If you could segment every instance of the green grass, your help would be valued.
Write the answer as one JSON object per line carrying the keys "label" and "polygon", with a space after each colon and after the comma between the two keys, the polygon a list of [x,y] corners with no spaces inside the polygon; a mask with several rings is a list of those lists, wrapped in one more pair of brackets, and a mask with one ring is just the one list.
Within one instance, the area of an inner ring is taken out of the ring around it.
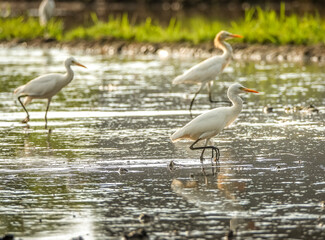
{"label": "green grass", "polygon": [[27,17],[19,16],[21,17],[9,18],[0,18],[0,40],[4,40],[9,41],[14,39],[25,40],[36,39],[34,38],[46,36],[57,39],[58,41],[62,40],[63,26],[62,21],[51,20],[45,28],[40,26],[38,18]]}
{"label": "green grass", "polygon": [[235,32],[239,32],[246,37],[242,40],[248,43],[262,43],[285,44],[312,44],[325,43],[325,21],[320,18],[318,14],[310,15],[306,15],[299,17],[295,13],[285,17],[285,8],[284,4],[281,4],[281,9],[279,14],[272,10],[265,11],[260,8],[256,8],[250,9],[245,12],[245,18],[238,22],[232,22],[231,30]]}
{"label": "green grass", "polygon": [[110,37],[118,39],[130,40],[140,42],[150,42],[154,43],[161,42],[191,42],[195,44],[206,41],[210,41],[215,35],[215,34],[225,25],[217,21],[211,22],[203,18],[193,18],[181,21],[174,18],[172,18],[167,26],[163,26],[158,22],[148,18],[142,23],[135,25],[130,24],[127,13],[121,16],[115,17],[110,16],[107,22],[98,21],[97,16],[91,15],[94,23],[90,28],[79,27],[66,33],[65,38],[66,41],[77,39],[101,39],[106,37]]}
{"label": "green grass", "polygon": [[189,42],[195,44],[211,41],[214,37],[216,33],[223,29],[235,33],[243,35],[244,39],[238,41],[250,43],[294,44],[314,44],[325,43],[325,20],[321,19],[318,14],[299,16],[295,14],[285,16],[285,7],[282,3],[280,13],[270,10],[262,10],[260,7],[248,9],[245,13],[245,18],[226,23],[216,20],[211,20],[201,17],[196,17],[188,19],[170,19],[169,24],[164,26],[158,22],[150,18],[138,24],[131,24],[127,14],[115,17],[110,16],[107,21],[99,21],[95,14],[91,14],[92,24],[88,27],[81,26],[64,32],[62,20],[52,20],[46,28],[40,26],[37,18],[27,17],[5,18],[0,18],[0,40],[10,40],[15,39],[28,40],[43,36],[47,33],[46,37],[51,37],[61,41],[69,41],[78,39],[93,40],[97,40],[107,38],[112,38],[140,42]]}

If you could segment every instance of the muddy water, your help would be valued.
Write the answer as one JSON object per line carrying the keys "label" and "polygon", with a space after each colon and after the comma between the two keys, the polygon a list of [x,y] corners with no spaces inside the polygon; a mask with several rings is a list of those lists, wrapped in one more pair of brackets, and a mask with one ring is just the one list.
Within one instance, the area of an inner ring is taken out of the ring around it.
{"label": "muddy water", "polygon": [[[304,66],[291,64],[281,65],[266,65],[259,63],[233,63],[222,76],[214,87],[215,97],[220,100],[226,98],[225,93],[228,85],[235,81],[262,92],[258,95],[243,94],[245,103],[243,112],[234,124],[215,138],[213,143],[221,149],[220,165],[211,167],[208,151],[203,165],[205,174],[199,161],[199,152],[188,150],[189,142],[170,143],[169,137],[175,130],[190,120],[187,109],[196,86],[171,86],[171,79],[201,59],[161,58],[156,56],[122,57],[107,58],[103,56],[74,53],[72,54],[89,69],[75,68],[75,80],[53,99],[48,116],[51,133],[44,129],[45,100],[38,100],[29,105],[31,120],[28,126],[19,122],[26,116],[19,104],[12,96],[13,90],[39,74],[64,71],[62,61],[71,54],[67,51],[14,48],[10,49],[0,49],[0,139],[0,235],[11,233],[23,239],[72,239],[80,236],[84,239],[118,239],[124,234],[143,227],[151,239],[220,239],[233,230],[234,239],[325,239],[325,209],[321,202],[325,200],[325,126],[324,122],[325,90],[324,85],[325,69],[316,65]],[[195,115],[215,106],[208,103],[206,93],[202,92],[193,106]],[[285,114],[284,107],[304,106],[315,105],[319,110],[319,114],[310,114],[305,111]],[[142,212],[151,216],[149,223],[140,223],[138,217]],[[266,104],[273,107],[273,113],[265,114],[261,111]],[[127,174],[119,174],[119,168],[128,168]],[[167,167],[172,160],[176,165],[172,170]]]}

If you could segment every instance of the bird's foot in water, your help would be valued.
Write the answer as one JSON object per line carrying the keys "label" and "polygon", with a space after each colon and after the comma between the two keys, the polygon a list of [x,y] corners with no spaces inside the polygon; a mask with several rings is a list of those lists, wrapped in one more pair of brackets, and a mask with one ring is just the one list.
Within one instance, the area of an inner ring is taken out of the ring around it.
{"label": "bird's foot in water", "polygon": [[220,152],[218,148],[213,148],[212,151],[212,156],[211,160],[213,164],[214,161],[216,164],[219,163],[220,156]]}
{"label": "bird's foot in water", "polygon": [[219,158],[218,157],[214,157],[213,159],[212,157],[212,161],[216,163],[220,162],[219,161]]}
{"label": "bird's foot in water", "polygon": [[216,157],[212,157],[211,160],[211,165],[212,167],[217,166],[219,162],[217,158]]}
{"label": "bird's foot in water", "polygon": [[27,116],[23,121],[22,119],[22,123],[26,123],[29,122],[30,118],[29,120],[29,116]]}

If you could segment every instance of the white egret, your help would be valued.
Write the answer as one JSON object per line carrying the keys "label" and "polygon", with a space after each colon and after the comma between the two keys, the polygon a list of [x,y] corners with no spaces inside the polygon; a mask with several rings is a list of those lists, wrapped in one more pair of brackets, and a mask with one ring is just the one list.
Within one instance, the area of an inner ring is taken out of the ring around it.
{"label": "white egret", "polygon": [[[194,143],[190,147],[191,150],[203,149],[202,154],[201,152],[200,160],[203,161],[203,156],[205,149],[212,149],[212,159],[215,151],[216,155],[216,160],[218,160],[220,155],[219,149],[214,146],[207,146],[209,139],[220,133],[223,129],[231,124],[238,116],[242,110],[243,100],[237,95],[243,92],[249,92],[258,93],[257,91],[243,87],[241,84],[235,83],[230,86],[228,90],[227,95],[229,99],[232,103],[232,107],[221,107],[213,109],[202,114],[195,118],[187,124],[182,128],[178,130],[171,136],[171,140],[174,142],[181,139],[187,139],[194,140]],[[194,147],[195,144],[204,139],[206,140],[204,147]]]}
{"label": "white egret", "polygon": [[[18,100],[27,114],[27,117],[21,122],[26,124],[29,120],[29,114],[25,106],[30,103],[34,99],[48,99],[45,116],[45,128],[47,128],[47,114],[50,104],[52,97],[58,93],[61,89],[67,85],[73,80],[74,74],[71,68],[71,65],[77,65],[86,68],[85,66],[78,62],[72,57],[68,57],[64,62],[67,73],[65,74],[59,74],[55,73],[47,74],[40,76],[30,81],[26,84],[19,87],[15,89],[14,94],[18,95]],[[21,98],[25,97],[23,104]]]}
{"label": "white egret", "polygon": [[199,89],[195,94],[190,104],[189,109],[191,113],[192,106],[196,97],[206,84],[208,88],[209,99],[211,103],[218,102],[226,102],[224,101],[216,101],[212,100],[211,86],[214,80],[218,74],[220,74],[229,63],[232,58],[233,52],[231,45],[224,41],[233,38],[243,38],[243,36],[235,34],[232,34],[226,31],[221,31],[215,36],[214,43],[215,47],[221,49],[224,54],[211,57],[196,65],[186,71],[181,75],[177,76],[173,81],[173,84],[180,84],[184,83],[191,84],[199,84]]}
{"label": "white egret", "polygon": [[43,0],[40,5],[39,8],[39,15],[40,25],[42,26],[46,26],[51,17],[54,15],[55,5],[55,1],[53,0]]}

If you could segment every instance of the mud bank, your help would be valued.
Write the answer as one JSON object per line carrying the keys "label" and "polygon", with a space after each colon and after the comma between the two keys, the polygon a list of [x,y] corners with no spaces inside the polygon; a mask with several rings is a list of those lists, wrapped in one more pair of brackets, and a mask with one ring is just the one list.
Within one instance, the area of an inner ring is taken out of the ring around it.
{"label": "mud bank", "polygon": [[[139,43],[113,39],[103,39],[94,41],[80,40],[62,43],[51,39],[36,39],[32,40],[26,41],[15,40],[7,42],[1,42],[0,47],[11,47],[50,48],[68,49],[74,51],[83,51],[89,54],[118,55],[123,55],[156,54],[162,57],[208,57],[220,53],[220,50],[214,48],[212,43],[207,43],[195,45],[188,43]],[[234,58],[238,60],[276,62],[289,62],[316,63],[325,64],[325,46],[323,45],[306,46],[290,45],[286,45],[280,46],[268,44],[258,44],[232,43],[234,51]]]}

